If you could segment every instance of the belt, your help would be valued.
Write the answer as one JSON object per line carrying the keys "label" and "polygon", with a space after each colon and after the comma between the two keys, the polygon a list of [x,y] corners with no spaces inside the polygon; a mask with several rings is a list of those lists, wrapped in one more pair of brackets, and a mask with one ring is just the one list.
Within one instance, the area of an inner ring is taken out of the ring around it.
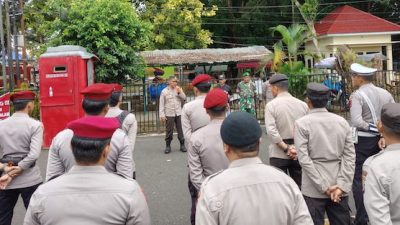
{"label": "belt", "polygon": [[289,145],[293,145],[294,143],[294,139],[283,139],[283,143],[284,142]]}
{"label": "belt", "polygon": [[[18,166],[18,163],[23,160],[26,156],[14,157],[8,156],[6,156],[0,159],[0,161],[1,163],[6,164],[9,166]],[[35,163],[34,163],[29,167],[31,168],[35,166]]]}
{"label": "belt", "polygon": [[357,131],[357,135],[363,137],[375,137],[379,136],[379,135],[368,132],[362,131]]}

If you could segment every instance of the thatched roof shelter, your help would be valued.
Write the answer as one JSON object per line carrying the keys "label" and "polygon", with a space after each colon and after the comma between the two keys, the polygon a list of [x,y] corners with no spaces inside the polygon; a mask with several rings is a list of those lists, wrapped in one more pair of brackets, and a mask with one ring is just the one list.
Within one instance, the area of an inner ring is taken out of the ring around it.
{"label": "thatched roof shelter", "polygon": [[206,64],[219,64],[233,62],[260,61],[273,54],[273,53],[263,46],[250,46],[252,47],[247,47],[224,49],[202,49],[186,50],[182,49],[166,50],[144,51],[139,54],[144,58],[147,65],[176,65],[199,64],[203,65]]}

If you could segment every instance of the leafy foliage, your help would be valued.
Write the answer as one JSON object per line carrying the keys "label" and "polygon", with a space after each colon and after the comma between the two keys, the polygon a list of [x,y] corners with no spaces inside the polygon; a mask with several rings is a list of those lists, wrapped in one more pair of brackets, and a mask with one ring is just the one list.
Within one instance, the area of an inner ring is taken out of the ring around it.
{"label": "leafy foliage", "polygon": [[100,61],[96,68],[96,77],[98,81],[107,82],[121,82],[125,80],[125,75],[136,76],[144,76],[144,64],[142,58],[136,53],[150,46],[151,26],[147,23],[142,22],[137,15],[134,8],[127,1],[119,0],[75,0],[70,2],[61,0],[49,0],[50,5],[48,9],[60,8],[58,16],[53,12],[49,13],[48,18],[42,17],[32,17],[37,21],[44,21],[42,25],[37,29],[37,33],[43,34],[43,37],[49,41],[48,44],[40,46],[75,45],[79,45],[84,47],[98,56]]}
{"label": "leafy foliage", "polygon": [[202,28],[202,17],[210,17],[214,16],[217,9],[216,7],[204,8],[200,0],[151,0],[146,2],[146,11],[143,15],[144,19],[150,22],[154,25],[154,47],[158,49],[186,49],[205,48],[210,44],[212,44],[211,33],[207,30]]}

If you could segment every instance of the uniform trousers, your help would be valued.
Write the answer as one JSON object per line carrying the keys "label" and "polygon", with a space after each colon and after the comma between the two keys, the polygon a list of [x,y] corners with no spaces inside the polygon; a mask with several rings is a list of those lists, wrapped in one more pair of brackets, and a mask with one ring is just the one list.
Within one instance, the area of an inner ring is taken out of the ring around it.
{"label": "uniform trousers", "polygon": [[299,187],[300,188],[301,188],[302,174],[302,169],[298,161],[298,160],[287,159],[275,158],[270,158],[270,165],[275,167],[281,170],[285,173],[289,175],[296,183]]}
{"label": "uniform trousers", "polygon": [[364,163],[367,158],[378,153],[380,150],[378,144],[380,138],[379,136],[375,137],[364,137],[358,136],[358,144],[355,144],[356,158],[355,172],[352,186],[352,190],[355,202],[356,210],[357,210],[356,217],[354,223],[356,225],[367,225],[368,221],[368,216],[366,210],[364,206],[363,192],[362,169]]}
{"label": "uniform trousers", "polygon": [[31,196],[33,194],[40,184],[24,188],[13,189],[3,190],[0,191],[0,225],[11,225],[12,221],[13,213],[14,208],[20,195],[21,195],[25,208],[28,208]]}
{"label": "uniform trousers", "polygon": [[170,144],[173,139],[173,135],[174,127],[175,126],[178,133],[178,138],[181,144],[182,143],[184,142],[184,138],[183,133],[181,121],[181,116],[169,117],[167,115],[166,120],[166,135],[165,140],[168,145]]}
{"label": "uniform trousers", "polygon": [[190,177],[188,177],[188,186],[191,197],[191,204],[192,202],[191,209],[191,216],[190,214],[191,225],[195,225],[196,206],[197,204],[198,195],[198,191],[194,185],[192,183],[190,179]]}
{"label": "uniform trousers", "polygon": [[328,217],[330,225],[351,225],[350,210],[348,203],[348,196],[342,197],[340,202],[338,203],[333,202],[330,198],[313,198],[304,196],[305,201],[309,210],[310,214],[315,225],[324,225],[325,215],[325,211]]}

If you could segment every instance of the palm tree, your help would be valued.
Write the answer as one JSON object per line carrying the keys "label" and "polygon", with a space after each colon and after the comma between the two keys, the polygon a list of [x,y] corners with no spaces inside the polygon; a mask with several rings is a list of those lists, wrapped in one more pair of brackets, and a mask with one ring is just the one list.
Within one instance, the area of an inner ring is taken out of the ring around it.
{"label": "palm tree", "polygon": [[287,48],[287,49],[289,64],[292,65],[292,62],[296,62],[297,61],[297,57],[299,53],[299,49],[307,40],[310,36],[310,34],[307,26],[300,24],[292,24],[291,26],[287,28],[287,27],[283,25],[279,25],[275,27],[272,28],[273,36],[277,31],[282,37],[282,38],[278,43],[282,44],[283,43]]}

